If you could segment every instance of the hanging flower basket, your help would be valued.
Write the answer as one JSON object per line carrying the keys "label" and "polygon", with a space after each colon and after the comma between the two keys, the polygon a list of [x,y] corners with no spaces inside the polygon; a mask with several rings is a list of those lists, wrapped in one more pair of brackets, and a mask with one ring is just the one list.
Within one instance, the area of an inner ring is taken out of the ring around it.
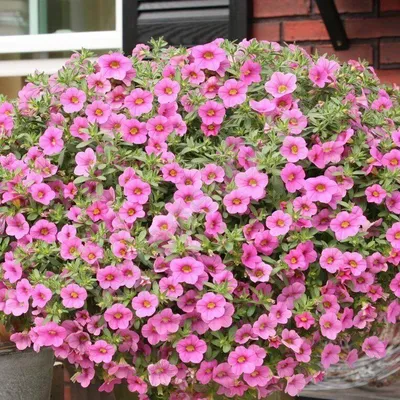
{"label": "hanging flower basket", "polygon": [[42,355],[47,348],[75,369],[72,380],[86,387],[96,380],[101,382],[100,391],[110,392],[124,385],[140,399],[191,400],[233,398],[262,399],[279,390],[295,397],[308,384],[319,384],[326,374],[326,387],[352,386],[382,377],[399,368],[399,345],[393,332],[400,317],[400,170],[399,89],[381,86],[372,68],[354,60],[342,65],[328,57],[311,56],[299,47],[252,40],[236,44],[220,39],[191,49],[170,47],[160,39],[135,48],[131,57],[112,52],[93,60],[91,52],[75,53],[61,71],[51,77],[38,73],[30,77],[15,103],[0,98],[0,322],[5,324],[19,350],[30,348]]}

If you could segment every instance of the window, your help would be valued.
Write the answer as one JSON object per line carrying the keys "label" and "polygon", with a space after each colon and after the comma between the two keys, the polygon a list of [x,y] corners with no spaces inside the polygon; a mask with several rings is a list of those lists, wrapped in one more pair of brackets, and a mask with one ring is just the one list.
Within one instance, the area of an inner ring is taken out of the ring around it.
{"label": "window", "polygon": [[[0,76],[17,76],[26,75],[36,69],[51,73],[56,71],[65,61],[71,50],[85,48],[97,51],[122,48],[122,0],[0,0],[0,61]],[[36,63],[31,63],[33,58]]]}

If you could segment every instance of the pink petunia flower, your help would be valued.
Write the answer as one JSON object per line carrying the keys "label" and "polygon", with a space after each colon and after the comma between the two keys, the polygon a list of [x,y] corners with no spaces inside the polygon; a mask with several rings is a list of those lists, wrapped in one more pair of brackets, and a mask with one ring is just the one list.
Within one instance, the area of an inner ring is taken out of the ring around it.
{"label": "pink petunia flower", "polygon": [[224,84],[224,85],[219,88],[218,93],[219,97],[223,100],[224,106],[228,108],[238,105],[242,104],[246,100],[247,86],[244,82],[238,81],[234,79],[228,79]]}
{"label": "pink petunia flower", "polygon": [[252,199],[258,200],[265,196],[265,190],[264,190],[268,183],[268,176],[265,174],[258,171],[256,167],[252,167],[242,173],[238,173],[235,177],[235,182],[238,188],[249,192]]}
{"label": "pink petunia flower", "polygon": [[78,176],[83,176],[88,177],[90,172],[95,164],[97,160],[96,156],[94,152],[91,148],[87,148],[84,152],[81,152],[77,153],[75,157],[75,161],[77,165],[74,170],[74,174]]}
{"label": "pink petunia flower", "polygon": [[123,80],[126,76],[128,71],[132,69],[132,63],[130,59],[126,57],[119,53],[112,53],[110,54],[106,54],[99,57],[98,62],[100,69],[101,74],[106,78],[111,78],[119,80]]}
{"label": "pink petunia flower", "polygon": [[127,107],[132,117],[138,117],[151,111],[153,106],[152,104],[153,100],[153,96],[152,93],[139,88],[135,88],[137,89],[132,90],[128,96],[124,100],[124,106]]}
{"label": "pink petunia flower", "polygon": [[70,284],[65,287],[61,289],[60,295],[62,299],[62,304],[67,308],[75,308],[77,309],[83,307],[85,301],[87,297],[87,293],[85,289],[74,283],[75,284]]}
{"label": "pink petunia flower", "polygon": [[284,96],[290,93],[294,92],[297,86],[296,83],[297,79],[295,75],[290,73],[285,74],[280,72],[274,72],[272,75],[270,80],[265,83],[265,90],[275,98],[279,98]]}
{"label": "pink petunia flower", "polygon": [[213,71],[217,71],[220,67],[221,63],[226,60],[226,52],[217,45],[213,43],[209,43],[207,44],[193,47],[191,50],[191,55],[193,56],[195,65],[202,69],[207,69]]}
{"label": "pink petunia flower", "polygon": [[154,314],[159,303],[157,296],[146,291],[142,291],[137,296],[132,299],[132,307],[134,311],[135,309],[136,314],[139,318],[148,317]]}
{"label": "pink petunia flower", "polygon": [[23,214],[19,213],[12,217],[6,217],[6,222],[7,226],[6,231],[7,235],[12,236],[13,236],[18,240],[24,237],[29,231],[29,225],[26,220]]}
{"label": "pink petunia flower", "polygon": [[248,206],[250,202],[250,198],[248,192],[243,189],[236,189],[231,192],[224,197],[223,202],[227,209],[228,213],[233,214],[244,214],[247,210]]}
{"label": "pink petunia flower", "polygon": [[235,375],[241,375],[242,373],[251,374],[255,370],[257,362],[257,357],[256,353],[252,350],[243,346],[238,346],[234,351],[229,354],[228,359],[228,363],[231,367],[232,371]]}
{"label": "pink petunia flower", "polygon": [[337,336],[342,329],[342,324],[335,314],[331,312],[328,312],[323,315],[320,318],[319,322],[321,330],[321,334],[325,337],[329,338],[327,339],[335,340]]}
{"label": "pink petunia flower", "polygon": [[115,353],[115,349],[114,346],[108,343],[104,340],[99,340],[90,346],[88,350],[90,360],[96,363],[107,363],[111,362],[112,358]]}
{"label": "pink petunia flower", "polygon": [[322,268],[326,270],[331,273],[335,273],[338,271],[342,264],[342,256],[343,256],[341,251],[335,248],[326,248],[322,250],[321,255],[319,262]]}
{"label": "pink petunia flower", "polygon": [[67,334],[65,328],[53,322],[49,322],[44,325],[36,327],[35,332],[37,336],[35,343],[41,346],[48,346],[59,347],[62,345]]}
{"label": "pink petunia flower", "polygon": [[307,156],[308,152],[305,140],[300,137],[286,136],[281,147],[280,152],[289,162],[296,162],[305,159]]}
{"label": "pink petunia flower", "polygon": [[113,266],[107,266],[97,270],[96,278],[98,281],[101,288],[106,289],[112,288],[110,289],[116,290],[123,285],[124,278],[120,270]]}
{"label": "pink petunia flower", "polygon": [[330,366],[339,362],[339,355],[341,351],[341,347],[340,346],[329,343],[324,348],[321,355],[321,362],[324,368],[326,369],[330,367]]}
{"label": "pink petunia flower", "polygon": [[39,145],[43,150],[43,154],[48,155],[52,155],[60,153],[64,146],[64,142],[62,139],[63,132],[59,129],[54,127],[48,127],[45,131],[39,140]]}
{"label": "pink petunia flower", "polygon": [[318,201],[324,203],[329,203],[334,195],[338,192],[338,188],[337,183],[324,176],[318,176],[320,177],[306,179],[304,184],[304,188],[306,191],[306,195],[310,200],[315,202]]}
{"label": "pink petunia flower", "polygon": [[106,123],[109,118],[110,117],[112,112],[111,107],[107,104],[99,100],[95,100],[92,104],[89,104],[86,108],[85,112],[88,120],[91,123],[95,123],[102,124]]}
{"label": "pink petunia flower", "polygon": [[178,94],[180,90],[180,86],[178,82],[174,81],[169,78],[165,78],[157,82],[154,88],[154,92],[157,97],[160,104],[165,104],[175,102],[177,98]]}
{"label": "pink petunia flower", "polygon": [[202,319],[211,320],[218,318],[223,316],[225,312],[225,306],[226,302],[225,298],[221,295],[212,293],[205,293],[201,299],[197,301],[196,306],[196,311],[200,314]]}
{"label": "pink petunia flower", "polygon": [[293,193],[297,190],[301,190],[304,185],[304,181],[305,175],[304,169],[300,166],[291,163],[287,163],[281,172],[281,178],[285,185],[288,192]]}
{"label": "pink petunia flower", "polygon": [[362,345],[362,349],[366,354],[367,356],[371,358],[375,358],[379,359],[384,357],[386,354],[386,344],[382,341],[376,336],[372,336],[365,339]]}
{"label": "pink petunia flower", "polygon": [[331,221],[329,226],[335,234],[336,239],[340,241],[348,238],[349,237],[354,236],[358,233],[360,229],[360,225],[358,221],[358,217],[355,215],[346,211],[342,211],[337,214],[335,218]]}
{"label": "pink petunia flower", "polygon": [[176,349],[181,360],[186,363],[191,362],[197,364],[203,360],[204,354],[207,350],[207,345],[205,341],[200,339],[195,335],[190,335],[185,338],[180,340],[177,344]]}
{"label": "pink petunia flower", "polygon": [[116,303],[106,310],[104,314],[104,318],[110,328],[114,330],[121,329],[126,329],[128,328],[133,317],[132,312],[126,307],[122,304]]}
{"label": "pink petunia flower", "polygon": [[63,106],[64,111],[67,113],[79,112],[83,107],[84,103],[86,100],[86,96],[83,91],[76,88],[69,88],[60,96],[60,101]]}
{"label": "pink petunia flower", "polygon": [[271,235],[276,237],[281,235],[285,235],[290,229],[290,227],[293,221],[290,215],[285,213],[280,210],[273,212],[273,214],[266,219],[266,225],[270,230]]}
{"label": "pink petunia flower", "polygon": [[291,396],[296,396],[303,390],[306,385],[306,379],[305,379],[303,374],[297,374],[291,376],[287,378],[287,383],[285,389],[285,393],[289,394]]}
{"label": "pink petunia flower", "polygon": [[33,184],[30,188],[30,190],[29,190],[31,194],[33,199],[37,202],[45,205],[49,205],[51,201],[55,198],[56,194],[55,193],[51,188],[50,186],[44,183],[39,183],[37,184]]}
{"label": "pink petunia flower", "polygon": [[162,359],[155,364],[149,364],[147,368],[149,375],[149,381],[152,387],[156,387],[161,385],[168,386],[170,383],[172,378],[178,374],[178,368],[174,365],[170,364],[168,360]]}
{"label": "pink petunia flower", "polygon": [[366,197],[368,202],[372,203],[381,204],[385,198],[387,193],[386,192],[380,185],[376,184],[374,184],[366,189],[365,191]]}
{"label": "pink petunia flower", "polygon": [[393,248],[398,249],[400,249],[400,222],[396,222],[387,230],[386,235],[386,239],[389,241]]}
{"label": "pink petunia flower", "polygon": [[32,290],[31,297],[32,295],[32,306],[35,307],[41,308],[45,307],[48,302],[52,297],[52,291],[48,288],[45,286],[41,284],[37,284]]}

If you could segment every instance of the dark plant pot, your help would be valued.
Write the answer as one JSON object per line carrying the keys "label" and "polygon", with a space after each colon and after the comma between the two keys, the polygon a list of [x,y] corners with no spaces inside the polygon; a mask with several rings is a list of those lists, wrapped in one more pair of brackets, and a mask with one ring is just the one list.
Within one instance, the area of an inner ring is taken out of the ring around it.
{"label": "dark plant pot", "polygon": [[44,348],[38,353],[31,350],[19,351],[13,348],[0,349],[0,400],[50,400],[54,358],[52,350],[48,348]]}

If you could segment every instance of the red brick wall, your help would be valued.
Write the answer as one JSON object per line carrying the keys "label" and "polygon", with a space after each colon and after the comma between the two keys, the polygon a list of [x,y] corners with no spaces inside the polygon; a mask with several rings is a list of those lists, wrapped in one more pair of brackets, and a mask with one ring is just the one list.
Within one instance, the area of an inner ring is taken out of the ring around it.
{"label": "red brick wall", "polygon": [[260,39],[290,43],[295,42],[310,51],[322,54],[327,53],[331,54],[335,53],[340,60],[345,61],[349,59],[366,59],[377,70],[378,74],[383,82],[400,84],[400,0],[335,0],[339,12],[344,23],[345,29],[351,42],[350,49],[345,51],[334,51],[314,0],[253,0],[253,13],[252,36]]}

